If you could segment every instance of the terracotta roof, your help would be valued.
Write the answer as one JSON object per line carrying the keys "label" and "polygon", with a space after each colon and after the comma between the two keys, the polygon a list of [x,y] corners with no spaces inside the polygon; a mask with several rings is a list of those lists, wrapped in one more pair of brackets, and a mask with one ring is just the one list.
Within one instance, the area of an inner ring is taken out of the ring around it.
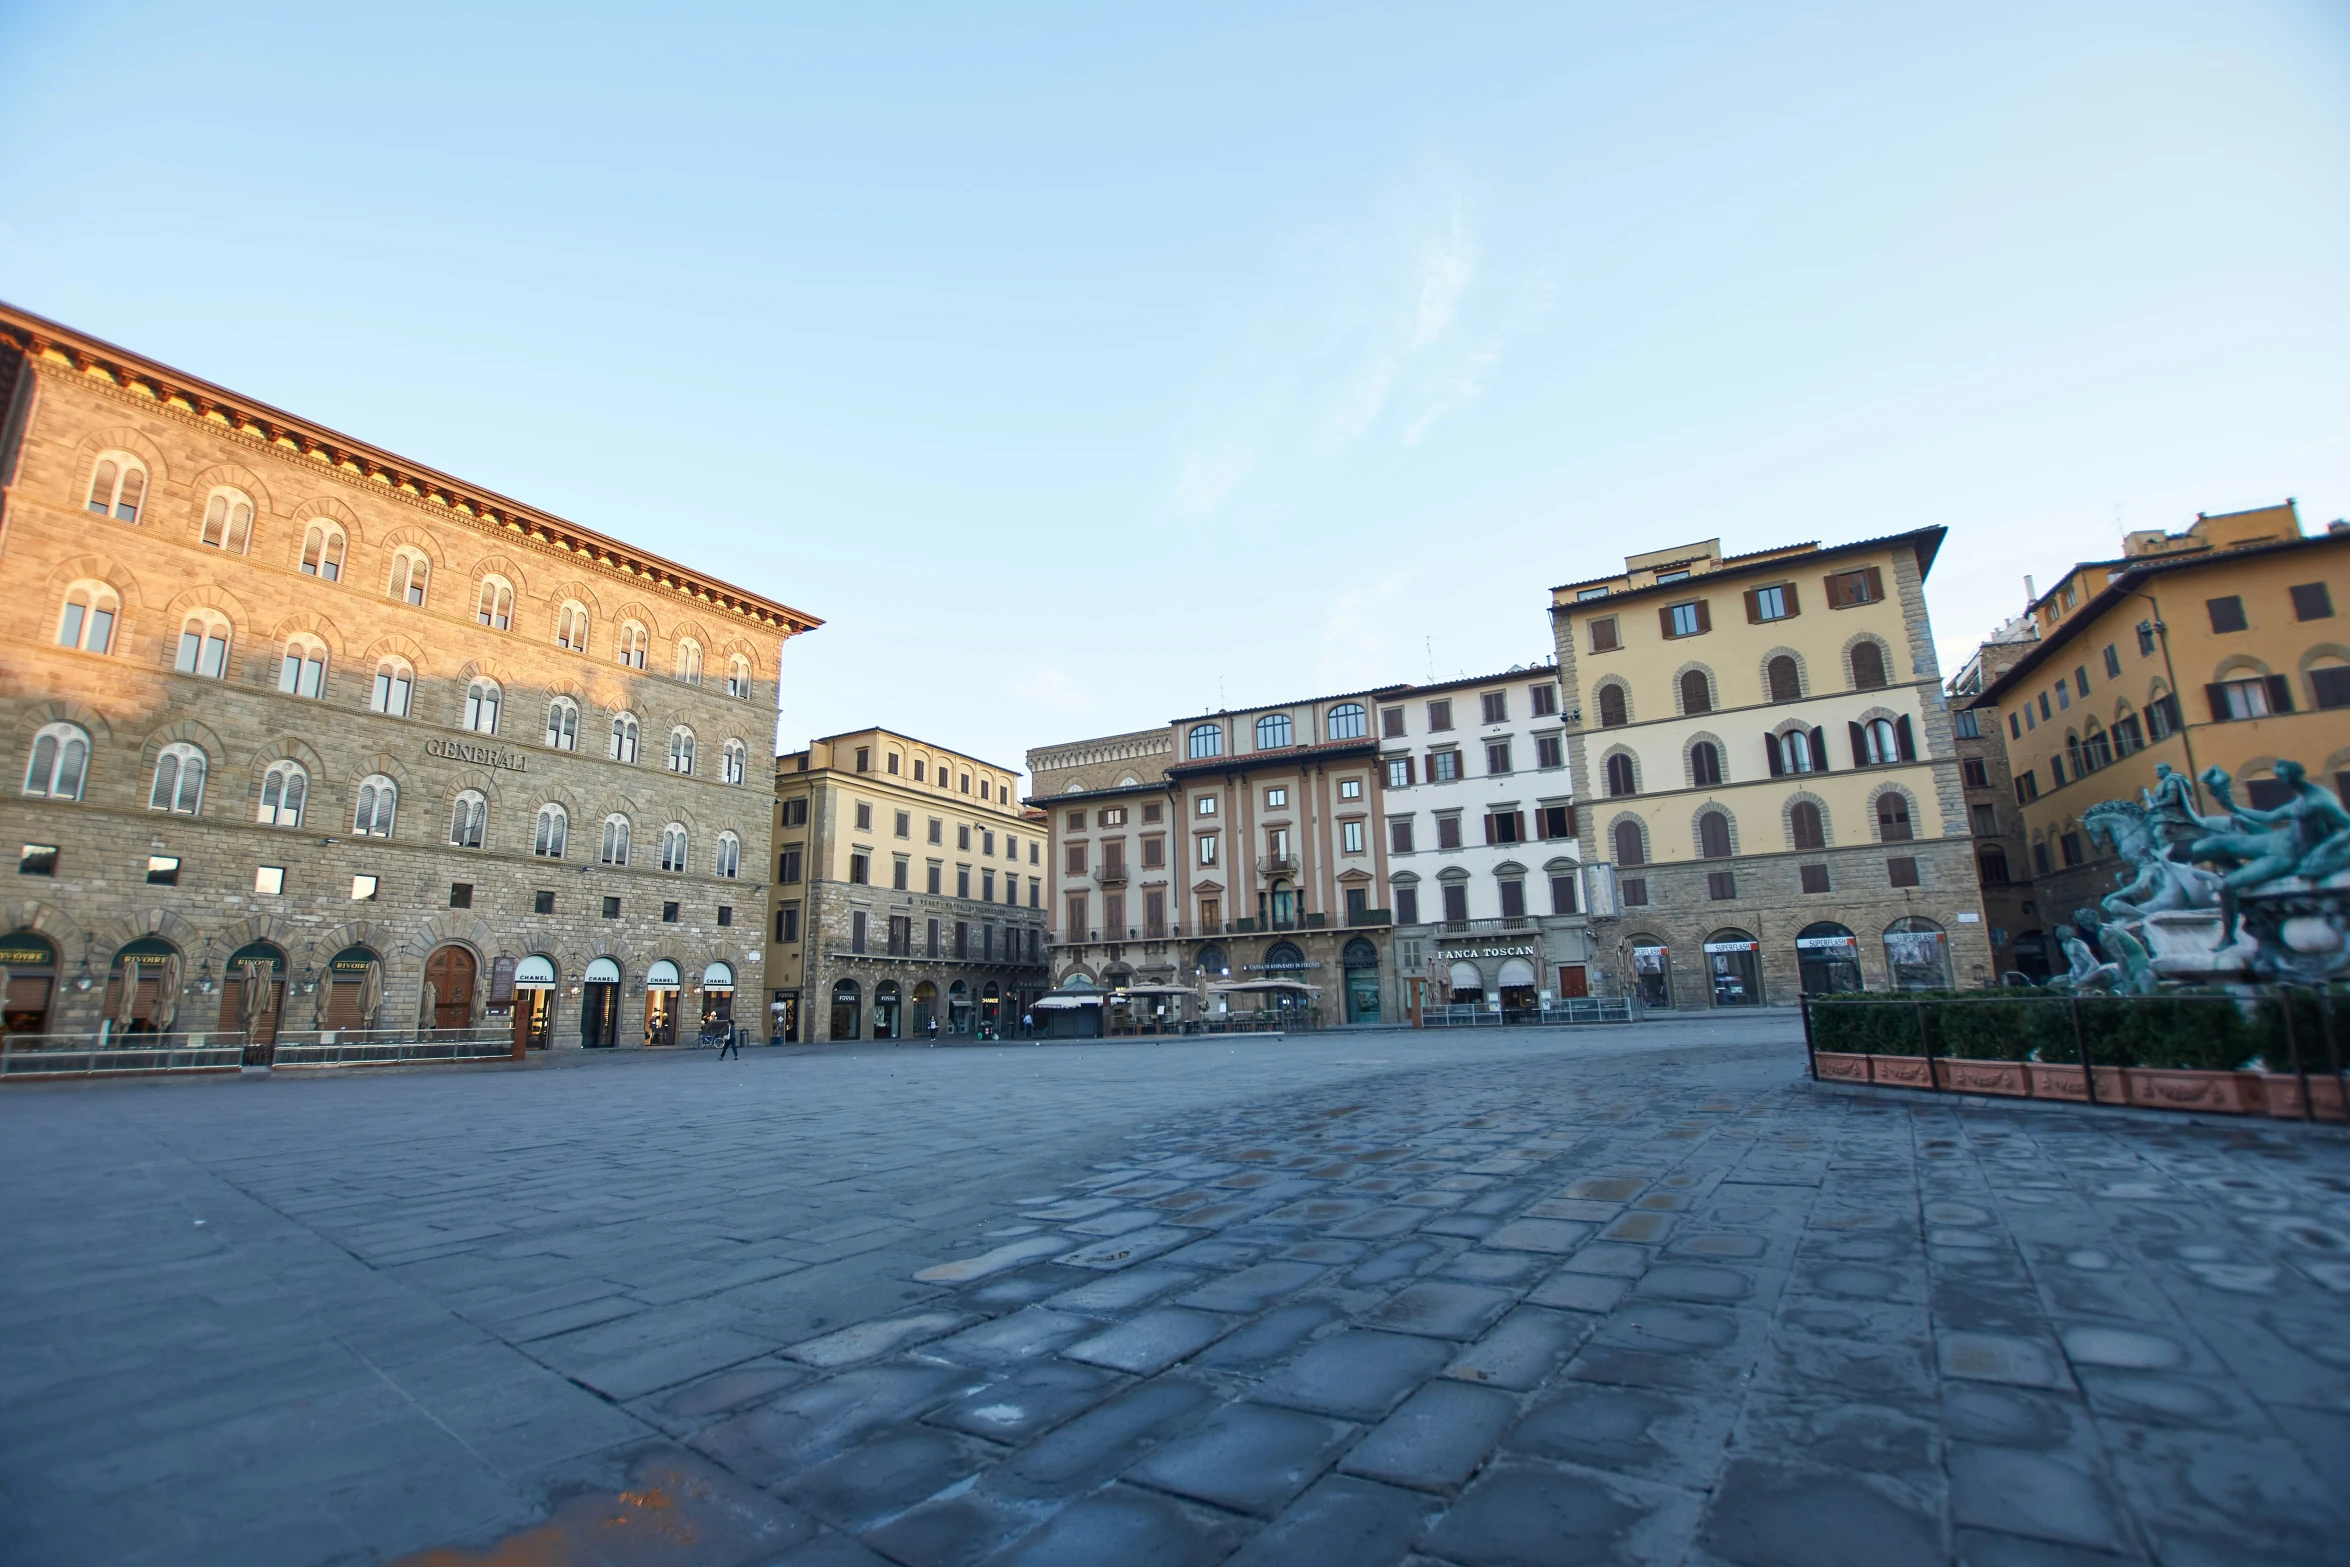
{"label": "terracotta roof", "polygon": [[[1582,603],[1615,602],[1661,592],[1688,593],[1712,578],[1739,575],[1909,542],[1917,549],[1921,581],[1929,572],[1948,530],[1937,524],[1915,530],[1824,547],[1795,545],[1723,557],[1710,569],[1676,581],[1610,590],[1605,600],[1553,602],[1552,612],[1572,611]],[[1618,572],[1553,587],[1554,594],[1613,583],[1628,573]]]}

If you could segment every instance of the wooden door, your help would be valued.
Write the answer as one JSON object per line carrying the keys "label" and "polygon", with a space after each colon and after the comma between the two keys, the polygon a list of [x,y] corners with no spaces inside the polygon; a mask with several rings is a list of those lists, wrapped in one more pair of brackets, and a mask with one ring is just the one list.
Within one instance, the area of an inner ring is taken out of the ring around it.
{"label": "wooden door", "polygon": [[432,998],[432,1026],[437,1029],[464,1029],[471,1025],[477,966],[471,951],[460,947],[448,946],[437,950],[429,957],[425,970],[425,980]]}
{"label": "wooden door", "polygon": [[1563,998],[1581,998],[1587,995],[1587,971],[1582,964],[1559,966],[1559,995]]}

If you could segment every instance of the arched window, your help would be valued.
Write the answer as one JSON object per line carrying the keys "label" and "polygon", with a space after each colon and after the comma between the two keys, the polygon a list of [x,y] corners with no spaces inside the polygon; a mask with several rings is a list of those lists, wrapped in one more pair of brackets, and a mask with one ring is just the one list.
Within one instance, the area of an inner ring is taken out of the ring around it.
{"label": "arched window", "polygon": [[512,629],[513,591],[510,583],[500,576],[490,575],[483,578],[477,598],[477,623],[502,631]]}
{"label": "arched window", "polygon": [[623,666],[639,669],[645,668],[648,637],[645,626],[632,620],[624,623],[619,629],[616,641],[616,661]]}
{"label": "arched window", "polygon": [[1718,785],[1723,781],[1719,748],[1709,741],[1699,741],[1691,748],[1691,769],[1694,783],[1699,786]]}
{"label": "arched window", "polygon": [[1365,707],[1356,703],[1345,703],[1331,709],[1328,718],[1328,737],[1333,740],[1363,738],[1367,732],[1367,717]]}
{"label": "arched window", "polygon": [[249,548],[254,511],[252,501],[239,490],[223,487],[213,491],[207,501],[201,536],[201,543],[233,554],[246,554]]}
{"label": "arched window", "polygon": [[624,712],[614,717],[611,723],[608,758],[633,765],[638,760],[639,738],[639,725],[634,716]]}
{"label": "arched window", "polygon": [[1198,724],[1189,729],[1187,739],[1188,753],[1191,758],[1212,758],[1223,754],[1224,731],[1219,724]]}
{"label": "arched window", "polygon": [[288,760],[271,764],[264,774],[262,794],[255,819],[261,824],[293,828],[301,827],[307,792],[307,773],[299,764]]}
{"label": "arched window", "polygon": [[371,775],[361,781],[356,797],[352,830],[358,836],[389,839],[393,834],[397,804],[397,784],[384,775]]}
{"label": "arched window", "polygon": [[1709,679],[1702,670],[1688,670],[1681,675],[1679,684],[1684,714],[1698,714],[1711,711],[1713,706]]}
{"label": "arched window", "polygon": [[2089,771],[2099,770],[2112,764],[2114,757],[2114,747],[2110,736],[2091,719],[2082,745],[2083,759]]}
{"label": "arched window", "polygon": [[184,623],[175,663],[176,670],[209,678],[224,678],[230,645],[231,632],[229,622],[216,612],[206,610],[191,614]]}
{"label": "arched window", "polygon": [[1783,654],[1771,658],[1766,665],[1766,675],[1770,700],[1774,702],[1799,700],[1802,695],[1798,665],[1792,656]]}
{"label": "arched window", "polygon": [[1907,799],[1898,792],[1889,791],[1878,798],[1877,811],[1881,839],[1888,842],[1912,840],[1913,835]]}
{"label": "arched window", "polygon": [[313,698],[322,696],[327,663],[327,649],[317,637],[299,633],[289,639],[282,655],[278,687],[281,693]]}
{"label": "arched window", "polygon": [[2004,886],[2010,882],[2010,872],[2003,846],[1993,844],[1985,847],[1978,856],[1980,879],[1984,886]]}
{"label": "arched window", "polygon": [[747,747],[739,740],[729,738],[722,747],[722,782],[738,786],[744,783],[747,770]]}
{"label": "arched window", "polygon": [[1855,759],[1863,765],[1874,765],[1894,762],[1901,759],[1897,730],[1893,722],[1884,718],[1877,718],[1857,726],[1861,741],[1861,756]]}
{"label": "arched window", "polygon": [[691,729],[680,726],[672,729],[669,744],[667,766],[671,772],[687,775],[693,774],[695,743]]}
{"label": "arched window", "polygon": [[494,735],[497,730],[502,691],[497,682],[486,678],[478,677],[469,682],[465,701],[464,727],[471,731]]}
{"label": "arched window", "polygon": [[58,646],[99,654],[110,653],[112,636],[119,614],[119,598],[109,586],[95,581],[78,581],[68,587],[55,639]]}
{"label": "arched window", "polygon": [[576,751],[580,715],[577,703],[566,697],[557,697],[551,700],[547,715],[545,741],[549,748],[567,751]]}
{"label": "arched window", "polygon": [[82,798],[89,754],[89,741],[85,732],[72,724],[55,723],[42,727],[35,735],[23,788],[25,795],[77,802]]}
{"label": "arched window", "polygon": [[690,638],[679,640],[676,655],[676,679],[688,683],[699,684],[702,672],[702,648],[698,642]]}
{"label": "arched window", "polygon": [[448,841],[452,846],[476,849],[483,847],[486,825],[486,799],[479,791],[467,790],[460,793],[454,800]]}
{"label": "arched window", "polygon": [[1615,824],[1612,834],[1616,861],[1620,866],[1637,867],[1645,864],[1645,845],[1639,825],[1636,821],[1626,819]]}
{"label": "arched window", "polygon": [[542,805],[537,814],[533,851],[537,856],[558,859],[563,858],[567,847],[568,815],[566,810],[559,802]]}
{"label": "arched window", "polygon": [[735,834],[730,831],[720,833],[717,842],[715,865],[716,873],[720,878],[733,879],[738,877],[740,858],[740,842]]}
{"label": "arched window", "polygon": [[1790,829],[1795,849],[1814,850],[1824,848],[1824,822],[1820,811],[1815,802],[1800,800],[1791,805],[1789,816]]}
{"label": "arched window", "polygon": [[86,505],[89,512],[129,522],[137,520],[147,482],[146,469],[136,458],[120,451],[111,451],[101,455],[93,471],[93,478]]}
{"label": "arched window", "polygon": [[408,716],[414,683],[413,668],[403,659],[395,656],[379,660],[369,706],[374,711],[392,716]]}
{"label": "arched window", "polygon": [[664,828],[661,843],[660,868],[665,871],[682,872],[687,869],[688,847],[687,831],[682,824],[673,822]]}
{"label": "arched window", "polygon": [[1803,774],[1821,770],[1811,732],[1800,729],[1790,729],[1772,740],[1780,772],[1788,774]]}
{"label": "arched window", "polygon": [[150,809],[177,814],[195,815],[200,812],[203,791],[208,769],[206,754],[196,746],[184,742],[167,745],[158,756],[150,793]]}
{"label": "arched window", "polygon": [[1610,683],[1601,687],[1598,693],[1598,703],[1601,727],[1619,727],[1628,723],[1628,716],[1625,689],[1619,684]]}
{"label": "arched window", "polygon": [[1632,760],[1628,754],[1617,752],[1607,757],[1604,768],[1608,795],[1612,797],[1633,795],[1637,791]]}
{"label": "arched window", "polygon": [[574,600],[565,602],[559,609],[556,619],[558,645],[567,650],[585,652],[588,647],[589,617],[586,607]]}
{"label": "arched window", "polygon": [[1293,727],[1291,718],[1286,714],[1268,714],[1257,720],[1255,731],[1257,750],[1268,750],[1286,748],[1292,744]]}
{"label": "arched window", "polygon": [[1850,656],[1852,682],[1854,689],[1871,689],[1884,687],[1888,683],[1885,662],[1881,648],[1874,641],[1864,640],[1852,646]]}
{"label": "arched window", "polygon": [[388,592],[390,597],[415,606],[423,606],[426,602],[430,563],[422,551],[412,547],[401,547],[394,555]]}
{"label": "arched window", "polygon": [[1729,822],[1725,814],[1718,811],[1707,811],[1699,817],[1699,843],[1701,857],[1708,859],[1730,858],[1732,853]]}
{"label": "arched window", "polygon": [[307,527],[300,569],[303,573],[329,581],[338,581],[343,568],[346,544],[345,531],[337,524],[323,520],[315,520]]}
{"label": "arched window", "polygon": [[603,827],[600,857],[602,864],[624,866],[629,862],[630,824],[627,816],[615,814],[606,818]]}
{"label": "arched window", "polygon": [[752,671],[750,661],[738,653],[729,658],[726,689],[730,697],[747,699],[752,693]]}

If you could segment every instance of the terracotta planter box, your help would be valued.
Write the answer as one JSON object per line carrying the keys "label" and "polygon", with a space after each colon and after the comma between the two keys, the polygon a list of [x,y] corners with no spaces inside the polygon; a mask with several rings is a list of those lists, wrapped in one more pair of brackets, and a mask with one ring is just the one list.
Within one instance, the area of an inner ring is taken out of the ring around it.
{"label": "terracotta planter box", "polygon": [[1870,1058],[1872,1079],[1875,1083],[1909,1087],[1927,1088],[1932,1086],[1926,1057],[1893,1056],[1879,1055]]}
{"label": "terracotta planter box", "polygon": [[[2301,1078],[2291,1073],[2260,1073],[2268,1115],[2284,1119],[2303,1119]],[[2340,1122],[2346,1120],[2341,1080],[2330,1074],[2313,1073],[2308,1077],[2309,1099],[2314,1112],[2310,1118],[2320,1121]]]}
{"label": "terracotta planter box", "polygon": [[[2026,1067],[2032,1097],[2083,1103],[2088,1102],[2088,1086],[2080,1066],[2068,1064],[2028,1063]],[[2094,1080],[2099,1104],[2118,1105],[2128,1102],[2121,1068],[2096,1067]]]}
{"label": "terracotta planter box", "polygon": [[2128,1068],[2130,1102],[2134,1105],[2230,1114],[2243,1114],[2247,1108],[2237,1072],[2227,1071]]}
{"label": "terracotta planter box", "polygon": [[2023,1063],[1943,1058],[1933,1063],[1940,1086],[1949,1091],[1980,1094],[2026,1096],[2030,1090]]}
{"label": "terracotta planter box", "polygon": [[1870,1081],[1869,1057],[1857,1054],[1817,1052],[1813,1058],[1819,1080],[1865,1083]]}

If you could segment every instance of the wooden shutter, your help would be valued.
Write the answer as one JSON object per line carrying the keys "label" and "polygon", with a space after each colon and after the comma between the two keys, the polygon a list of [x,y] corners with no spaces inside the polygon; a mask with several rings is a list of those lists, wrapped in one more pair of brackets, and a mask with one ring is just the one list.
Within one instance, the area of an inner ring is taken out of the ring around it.
{"label": "wooden shutter", "polygon": [[1702,634],[1710,631],[1710,622],[1709,601],[1700,598],[1695,604],[1698,632]]}
{"label": "wooden shutter", "polygon": [[1769,776],[1779,777],[1785,774],[1778,736],[1765,735],[1765,739]]}
{"label": "wooden shutter", "polygon": [[1747,619],[1750,624],[1761,622],[1758,590],[1748,589],[1743,595]]}
{"label": "wooden shutter", "polygon": [[1783,601],[1786,618],[1792,618],[1799,613],[1797,586],[1795,582],[1791,580],[1782,585]]}
{"label": "wooden shutter", "polygon": [[1487,813],[1484,818],[1485,843],[1490,846],[1496,842],[1495,829],[1495,816],[1491,813]]}
{"label": "wooden shutter", "polygon": [[2212,683],[2205,686],[2213,722],[2227,722],[2229,717],[2225,686],[2219,683]]}
{"label": "wooden shutter", "polygon": [[1809,742],[1816,770],[1825,773],[1828,769],[1828,758],[1824,727],[1815,727],[1810,731]]}
{"label": "wooden shutter", "polygon": [[2288,677],[2276,675],[2265,676],[2269,705],[2273,713],[2289,713],[2294,710],[2291,685]]}
{"label": "wooden shutter", "polygon": [[1573,838],[1578,832],[1577,823],[1577,807],[1571,804],[1566,808],[1566,835]]}
{"label": "wooden shutter", "polygon": [[1520,811],[1511,813],[1517,841],[1521,843],[1529,841],[1526,833],[1524,813]]}
{"label": "wooden shutter", "polygon": [[1672,620],[1672,606],[1660,607],[1660,629],[1663,636],[1668,639],[1672,638],[1674,634]]}
{"label": "wooden shutter", "polygon": [[1825,576],[1823,580],[1826,602],[1829,608],[1843,607],[1845,601],[1842,585],[1837,574],[1832,573]]}
{"label": "wooden shutter", "polygon": [[1854,767],[1860,768],[1868,765],[1866,742],[1862,724],[1851,721],[1848,725],[1850,743]]}
{"label": "wooden shutter", "polygon": [[1865,570],[1868,597],[1869,601],[1881,601],[1884,597],[1881,570],[1875,566],[1868,566]]}
{"label": "wooden shutter", "polygon": [[1905,761],[1916,761],[1916,755],[1912,725],[1909,716],[1903,715],[1898,718],[1895,726],[1899,759]]}

